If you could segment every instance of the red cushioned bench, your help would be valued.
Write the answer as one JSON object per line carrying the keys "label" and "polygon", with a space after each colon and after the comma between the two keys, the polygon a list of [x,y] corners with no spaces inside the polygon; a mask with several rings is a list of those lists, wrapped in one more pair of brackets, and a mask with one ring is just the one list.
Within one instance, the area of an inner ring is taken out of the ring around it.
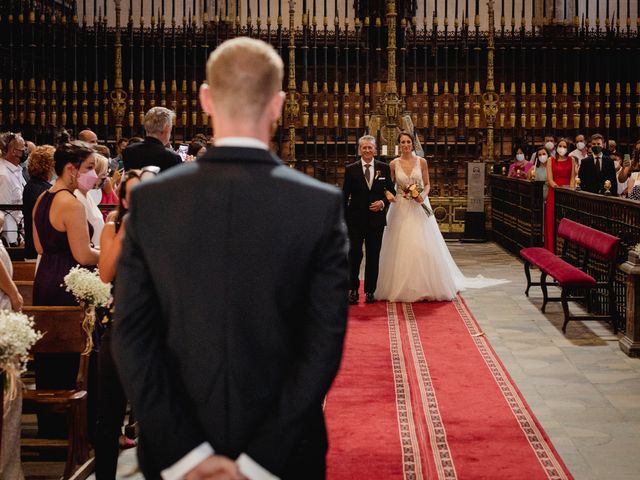
{"label": "red cushioned bench", "polygon": [[[562,252],[562,256],[556,256],[547,249],[538,247],[523,248],[519,253],[523,259],[527,286],[525,293],[528,297],[530,286],[541,286],[543,297],[542,311],[544,312],[548,302],[555,301],[561,301],[564,313],[564,322],[562,330],[565,334],[568,322],[572,320],[606,320],[612,323],[615,333],[617,333],[616,308],[614,286],[614,278],[616,270],[616,262],[620,240],[616,237],[564,218],[560,222],[557,237],[564,239]],[[587,311],[591,311],[589,294],[591,289],[598,287],[607,287],[610,315],[571,315],[568,306],[568,301],[583,298],[587,305]],[[608,274],[605,281],[598,281],[584,271],[592,255],[608,264]],[[584,253],[582,261],[582,269],[572,265],[562,258],[567,258],[567,249],[570,244],[577,246]],[[556,281],[550,285],[558,286],[561,290],[561,297],[549,297],[547,287],[547,277],[552,277]],[[530,266],[535,266],[541,270],[540,282],[531,282]],[[577,297],[570,295],[578,289],[585,290],[585,297]]]}

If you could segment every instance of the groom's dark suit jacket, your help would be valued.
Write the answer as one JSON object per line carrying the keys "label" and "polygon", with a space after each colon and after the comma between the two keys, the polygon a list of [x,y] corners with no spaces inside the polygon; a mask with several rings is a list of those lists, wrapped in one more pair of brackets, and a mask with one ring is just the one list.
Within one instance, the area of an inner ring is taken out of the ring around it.
{"label": "groom's dark suit jacket", "polygon": [[[345,170],[343,189],[347,224],[351,227],[355,227],[361,230],[371,227],[383,228],[386,224],[386,214],[389,203],[384,194],[386,189],[395,195],[394,183],[391,179],[389,165],[381,161],[374,160],[372,175],[373,179],[371,189],[368,188],[364,175],[360,158],[358,161],[348,165]],[[382,199],[385,204],[385,209],[379,212],[373,212],[368,209],[371,203]]]}
{"label": "groom's dark suit jacket", "polygon": [[130,213],[118,269],[113,353],[140,426],[140,465],[147,478],[153,478],[206,440],[217,453],[235,458],[243,452],[271,472],[283,478],[305,478],[305,472],[291,472],[301,456],[324,457],[327,447],[322,402],[339,367],[347,316],[347,246],[340,191],[284,166],[276,156],[260,149],[221,147],[213,148],[199,161],[171,170],[132,190]]}

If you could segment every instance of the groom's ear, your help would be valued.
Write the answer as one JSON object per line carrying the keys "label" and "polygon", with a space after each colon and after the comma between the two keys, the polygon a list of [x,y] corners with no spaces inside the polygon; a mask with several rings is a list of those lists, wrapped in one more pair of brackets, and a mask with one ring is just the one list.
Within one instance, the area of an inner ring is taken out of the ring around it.
{"label": "groom's ear", "polygon": [[209,115],[212,116],[213,111],[212,106],[213,101],[212,101],[210,88],[206,83],[202,83],[200,87],[199,92],[199,98],[202,109]]}

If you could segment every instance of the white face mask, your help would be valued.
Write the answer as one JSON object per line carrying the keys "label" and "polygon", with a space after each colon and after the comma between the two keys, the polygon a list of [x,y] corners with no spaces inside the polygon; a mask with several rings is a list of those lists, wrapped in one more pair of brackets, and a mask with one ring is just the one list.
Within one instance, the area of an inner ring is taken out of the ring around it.
{"label": "white face mask", "polygon": [[543,164],[547,162],[548,158],[548,156],[546,155],[540,155],[538,158],[539,162]]}
{"label": "white face mask", "polygon": [[516,160],[519,161],[523,161],[525,159],[525,155],[523,154],[516,154]]}
{"label": "white face mask", "polygon": [[558,146],[557,151],[561,156],[565,156],[567,152],[567,148],[565,147],[559,147]]}
{"label": "white face mask", "polygon": [[579,150],[584,150],[585,146],[585,143],[583,142],[577,142],[576,147]]}
{"label": "white face mask", "polygon": [[545,148],[550,152],[554,149],[554,145],[555,146],[553,142],[549,142],[545,143]]}

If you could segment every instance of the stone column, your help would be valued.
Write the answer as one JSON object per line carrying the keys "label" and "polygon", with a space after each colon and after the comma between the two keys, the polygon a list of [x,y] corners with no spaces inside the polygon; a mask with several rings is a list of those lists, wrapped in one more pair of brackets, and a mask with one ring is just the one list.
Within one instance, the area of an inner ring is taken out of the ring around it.
{"label": "stone column", "polygon": [[640,357],[640,263],[635,255],[635,262],[628,261],[624,263],[618,268],[626,274],[626,331],[623,337],[619,341],[620,348],[630,357]]}

